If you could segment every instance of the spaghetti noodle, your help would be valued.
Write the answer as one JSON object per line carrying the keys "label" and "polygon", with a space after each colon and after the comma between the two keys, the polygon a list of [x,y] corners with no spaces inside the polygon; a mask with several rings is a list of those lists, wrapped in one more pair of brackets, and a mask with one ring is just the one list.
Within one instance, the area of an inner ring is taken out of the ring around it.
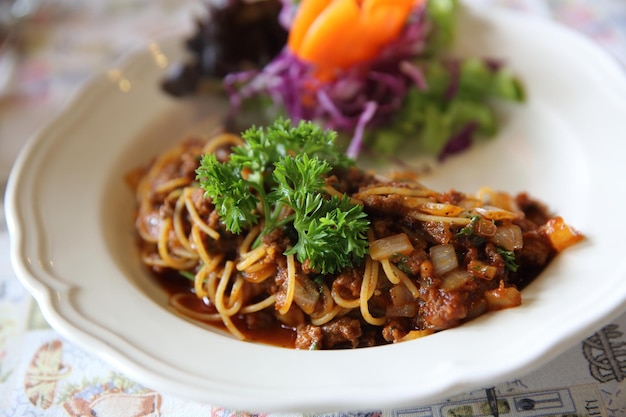
{"label": "spaghetti noodle", "polygon": [[[136,225],[142,260],[170,289],[168,282],[189,280],[171,293],[170,303],[174,310],[187,317],[222,327],[239,339],[256,340],[304,349],[325,349],[370,346],[409,340],[459,325],[489,311],[518,306],[521,302],[520,290],[537,276],[560,250],[582,239],[582,235],[571,228],[559,217],[552,217],[545,207],[524,193],[514,196],[484,188],[474,196],[454,191],[436,192],[413,180],[386,180],[357,169],[333,172],[325,180],[329,194],[344,195],[363,207],[370,221],[368,236],[370,250],[361,263],[338,272],[321,274],[291,254],[285,254],[293,244],[290,230],[278,229],[261,237],[259,224],[236,235],[226,230],[210,200],[196,182],[196,171],[201,155],[212,152],[221,160],[228,160],[231,147],[241,144],[240,136],[222,134],[206,142],[198,138],[189,139],[162,154],[148,167],[135,188],[137,200]],[[289,336],[278,341],[272,336],[278,332]]]}

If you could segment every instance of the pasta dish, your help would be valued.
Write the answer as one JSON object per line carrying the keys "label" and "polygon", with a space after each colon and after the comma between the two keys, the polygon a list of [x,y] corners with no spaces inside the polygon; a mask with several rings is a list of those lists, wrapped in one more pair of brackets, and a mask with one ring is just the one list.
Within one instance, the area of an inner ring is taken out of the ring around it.
{"label": "pasta dish", "polygon": [[[241,136],[223,133],[209,140],[190,137],[157,158],[131,180],[137,197],[136,227],[142,261],[169,292],[171,308],[188,318],[225,329],[239,339],[301,349],[331,349],[373,346],[420,338],[456,326],[489,312],[521,305],[521,290],[534,279],[561,250],[582,239],[582,235],[526,193],[512,195],[485,187],[472,194],[452,190],[444,192],[434,191],[412,177],[385,177],[360,169],[319,144],[332,142],[333,137],[304,122],[295,127],[284,121],[265,131],[252,129]],[[270,143],[272,138],[288,141],[298,136],[298,144]],[[257,168],[258,162],[278,152],[263,165]]]}

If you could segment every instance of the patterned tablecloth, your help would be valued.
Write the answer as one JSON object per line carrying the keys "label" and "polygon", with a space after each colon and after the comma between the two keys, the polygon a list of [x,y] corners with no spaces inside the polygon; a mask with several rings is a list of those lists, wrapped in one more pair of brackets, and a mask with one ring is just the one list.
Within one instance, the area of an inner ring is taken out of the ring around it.
{"label": "patterned tablecloth", "polygon": [[[170,30],[191,27],[193,16],[203,10],[199,0],[43,0],[23,27],[18,60],[0,60],[0,413],[5,416],[207,416],[225,416],[251,414],[183,400],[138,384],[92,355],[64,339],[46,324],[34,301],[17,280],[9,261],[9,239],[3,215],[2,194],[10,169],[20,149],[31,135],[60,111],[71,95],[81,87],[93,72],[106,66],[134,45],[139,45]],[[592,416],[625,417],[626,410],[626,314],[602,327],[543,368],[498,385],[485,387],[433,404],[406,409],[364,411],[352,413],[328,413],[324,415],[378,415],[415,417],[490,416]],[[571,27],[592,39],[626,66],[626,0],[477,0],[495,8],[508,8],[520,13],[540,15]],[[494,412],[488,405],[494,398],[498,400],[498,411]],[[39,2],[21,1],[23,7]]]}

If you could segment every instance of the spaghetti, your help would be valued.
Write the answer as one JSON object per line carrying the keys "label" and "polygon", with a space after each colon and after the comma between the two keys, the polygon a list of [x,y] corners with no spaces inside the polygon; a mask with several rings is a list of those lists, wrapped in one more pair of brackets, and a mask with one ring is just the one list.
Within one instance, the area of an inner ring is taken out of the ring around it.
{"label": "spaghetti", "polygon": [[[571,228],[559,217],[551,216],[545,206],[523,193],[515,196],[483,188],[474,196],[455,191],[437,192],[414,180],[387,180],[357,169],[333,172],[324,179],[330,194],[345,195],[353,202],[362,206],[370,222],[368,233],[369,251],[361,263],[338,272],[321,274],[291,254],[285,254],[293,244],[289,230],[278,229],[261,237],[259,224],[236,235],[226,230],[210,200],[196,182],[196,171],[202,154],[211,153],[221,160],[228,160],[232,147],[242,144],[239,136],[222,134],[208,141],[192,137],[160,155],[145,171],[135,187],[137,202],[136,226],[142,260],[170,290],[174,281],[179,284],[169,297],[172,308],[184,316],[221,327],[241,340],[256,340],[303,349],[326,349],[371,346],[413,339],[456,326],[489,311],[518,306],[521,302],[520,290],[537,276],[560,250],[582,239],[582,235]],[[276,340],[277,333],[288,336]]]}

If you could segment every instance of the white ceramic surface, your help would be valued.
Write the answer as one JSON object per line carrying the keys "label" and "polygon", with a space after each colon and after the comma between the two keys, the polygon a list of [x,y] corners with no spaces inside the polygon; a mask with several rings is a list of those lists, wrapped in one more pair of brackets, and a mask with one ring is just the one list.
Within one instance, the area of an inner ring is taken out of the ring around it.
{"label": "white ceramic surface", "polygon": [[584,38],[546,21],[473,7],[465,2],[459,32],[459,52],[501,58],[525,81],[529,97],[527,104],[502,107],[504,122],[499,137],[448,161],[423,182],[435,188],[473,191],[484,185],[512,192],[525,190],[538,197],[588,236],[585,242],[565,251],[523,294],[524,306],[481,317],[471,323],[421,339],[392,346],[340,351],[297,351],[238,341],[180,318],[168,310],[165,293],[152,283],[136,258],[132,224],[133,196],[123,183],[124,173],[150,159],[191,131],[205,131],[218,121],[224,105],[216,100],[179,101],[162,95],[157,86],[167,68],[160,68],[165,55],[171,62],[180,59],[178,38],[140,51],[115,68],[95,78],[58,119],[32,139],[15,164],[7,189],[6,212],[12,243],[12,261],[19,278],[37,300],[47,320],[66,338],[97,354],[139,382],[177,396],[237,409],[283,411],[366,409],[409,406],[516,377],[542,365],[626,308],[626,257],[622,256],[626,226],[617,213],[626,203],[624,154],[626,123],[626,76],[616,63]]}

